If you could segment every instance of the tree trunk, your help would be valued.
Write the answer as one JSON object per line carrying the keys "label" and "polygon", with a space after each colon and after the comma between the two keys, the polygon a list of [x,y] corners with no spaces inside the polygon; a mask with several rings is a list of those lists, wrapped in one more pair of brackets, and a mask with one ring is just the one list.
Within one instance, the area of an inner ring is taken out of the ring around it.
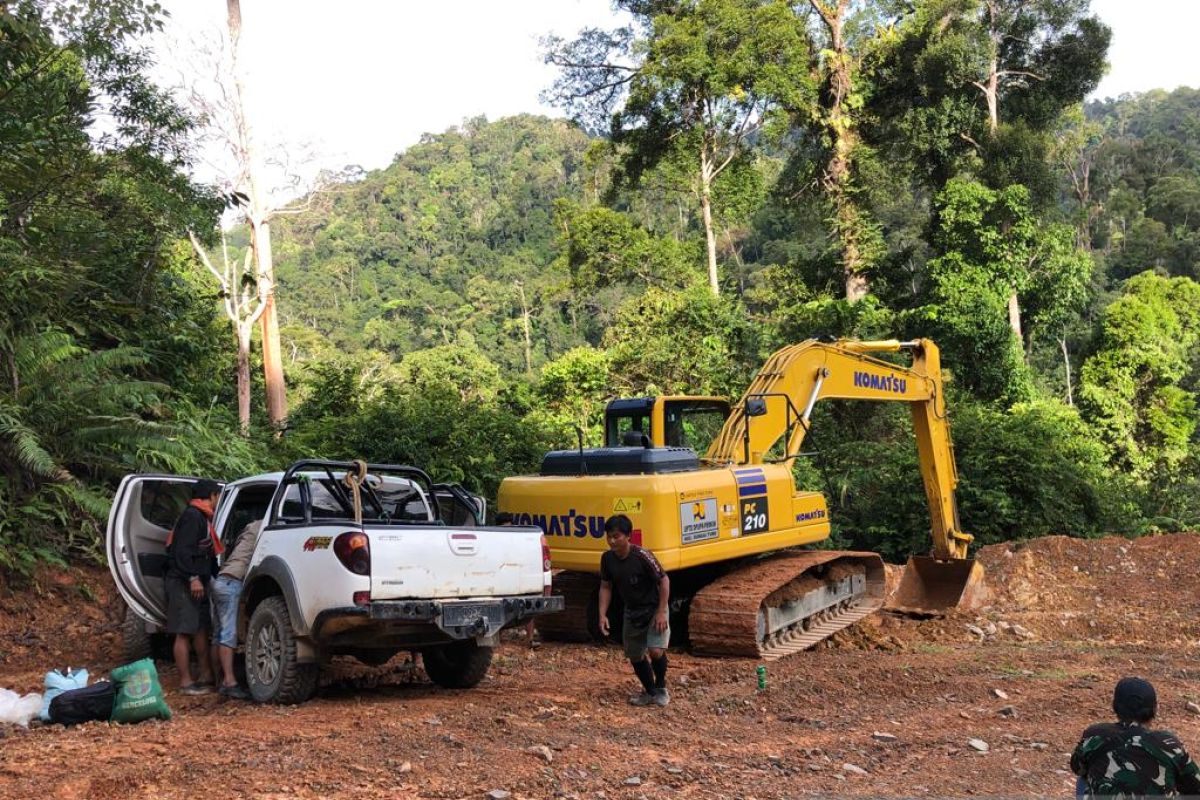
{"label": "tree trunk", "polygon": [[263,173],[261,154],[254,134],[253,113],[240,46],[242,23],[239,0],[226,0],[232,59],[242,126],[241,137],[246,159],[246,178],[249,190],[250,204],[249,216],[252,232],[252,242],[258,281],[266,284],[265,309],[260,320],[262,349],[267,411],[271,425],[278,431],[282,429],[287,417],[286,387],[284,382],[275,295],[275,284],[267,198],[261,182]]}
{"label": "tree trunk", "polygon": [[989,132],[994,135],[998,128],[998,79],[999,79],[997,58],[994,54],[990,66],[990,72],[984,93],[988,112]]}
{"label": "tree trunk", "polygon": [[825,127],[831,142],[831,152],[822,181],[822,187],[834,209],[833,224],[841,245],[846,301],[853,303],[862,299],[869,291],[869,281],[864,272],[868,266],[864,245],[864,216],[853,195],[853,153],[856,143],[853,116],[847,110],[846,101],[852,91],[853,65],[844,35],[844,27],[849,8],[849,0],[839,0],[833,5],[827,5],[819,0],[810,0],[825,24],[830,37],[831,53],[827,61],[827,79],[828,107],[826,111]]}
{"label": "tree trunk", "polygon": [[236,372],[238,415],[240,429],[243,435],[248,435],[250,430],[251,398],[250,359],[251,331],[248,324],[239,324],[235,322],[235,330],[237,341],[237,361]]}
{"label": "tree trunk", "polygon": [[709,285],[714,296],[719,296],[720,292],[716,252],[716,242],[713,224],[711,205],[711,180],[712,166],[706,152],[701,157],[700,192],[700,197],[703,221],[705,232],[707,255],[707,266]]}
{"label": "tree trunk", "polygon": [[1073,406],[1073,392],[1070,360],[1066,337],[1064,334],[1059,340],[1064,360],[1066,380],[1066,401],[1069,406]]}
{"label": "tree trunk", "polygon": [[[999,72],[998,53],[1000,45],[1000,34],[997,29],[996,13],[993,5],[988,3],[990,34],[992,41],[992,54],[986,83],[982,85],[977,84],[984,94],[987,109],[989,133],[994,137],[997,132],[999,120],[998,101]],[[1025,351],[1021,327],[1021,312],[1018,294],[1015,290],[1010,293],[1008,304],[1008,312],[1010,327]]]}
{"label": "tree trunk", "polygon": [[267,282],[265,309],[260,319],[261,343],[267,411],[270,423],[276,431],[280,431],[285,423],[288,413],[286,389],[282,368],[281,348],[275,299],[275,287],[269,222],[260,222],[254,229],[253,241],[259,278]]}
{"label": "tree trunk", "polygon": [[1018,295],[1016,291],[1011,291],[1008,302],[1008,314],[1010,326],[1019,343],[1023,343],[1021,320],[1021,312]]}
{"label": "tree trunk", "polygon": [[524,340],[524,350],[525,370],[527,374],[532,374],[531,330],[530,321],[530,314],[525,293],[522,284],[517,284],[522,306],[522,316]]}

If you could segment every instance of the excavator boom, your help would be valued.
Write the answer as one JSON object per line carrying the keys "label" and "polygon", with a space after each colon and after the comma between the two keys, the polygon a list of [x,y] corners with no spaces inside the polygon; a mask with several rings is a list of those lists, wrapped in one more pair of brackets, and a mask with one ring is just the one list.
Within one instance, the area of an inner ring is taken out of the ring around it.
{"label": "excavator boom", "polygon": [[[709,448],[705,458],[717,463],[756,464],[797,456],[808,431],[812,409],[818,400],[839,399],[904,402],[910,406],[918,450],[920,468],[931,516],[932,555],[910,559],[901,584],[893,596],[891,609],[912,612],[933,612],[973,603],[982,593],[982,568],[966,557],[973,537],[961,530],[955,498],[957,474],[944,395],[939,350],[931,340],[922,339],[911,341],[808,341],[780,349],[765,363]],[[882,360],[877,354],[905,352],[912,357],[907,367]],[[771,454],[783,440],[784,450],[772,459]]]}

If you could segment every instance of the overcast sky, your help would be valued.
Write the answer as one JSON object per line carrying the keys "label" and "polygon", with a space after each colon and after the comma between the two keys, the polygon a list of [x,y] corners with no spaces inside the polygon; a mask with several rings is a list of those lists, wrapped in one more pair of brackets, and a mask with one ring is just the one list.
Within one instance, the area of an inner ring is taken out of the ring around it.
{"label": "overcast sky", "polygon": [[[387,0],[242,0],[246,40],[259,107],[285,131],[289,140],[314,142],[327,164],[357,164],[369,169],[383,167],[426,132],[439,132],[481,113],[490,119],[521,112],[558,114],[540,104],[537,96],[553,79],[553,71],[541,62],[538,38],[551,32],[568,37],[585,26],[610,26],[615,22],[608,0],[443,0],[435,3]],[[1200,47],[1195,43],[1200,24],[1200,0],[1092,0],[1092,8],[1115,30],[1109,56],[1111,68],[1096,94],[1102,96],[1183,85],[1200,86]],[[223,0],[165,0],[164,5],[173,14],[167,30],[176,42],[186,42],[194,30],[219,31],[225,20]]]}

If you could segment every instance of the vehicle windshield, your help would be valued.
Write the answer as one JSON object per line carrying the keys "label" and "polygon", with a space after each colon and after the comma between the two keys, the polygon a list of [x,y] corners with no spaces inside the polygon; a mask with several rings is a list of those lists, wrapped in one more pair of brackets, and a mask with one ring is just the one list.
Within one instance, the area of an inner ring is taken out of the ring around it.
{"label": "vehicle windshield", "polygon": [[[433,508],[425,491],[417,482],[405,477],[370,473],[361,489],[362,519],[364,523],[382,524],[395,524],[430,523],[436,519]],[[288,484],[278,511],[279,521],[285,523],[306,522],[305,509],[306,495],[311,511],[311,521],[342,520],[351,521],[355,518],[353,492],[335,471],[333,480],[325,473],[310,472],[302,474]]]}

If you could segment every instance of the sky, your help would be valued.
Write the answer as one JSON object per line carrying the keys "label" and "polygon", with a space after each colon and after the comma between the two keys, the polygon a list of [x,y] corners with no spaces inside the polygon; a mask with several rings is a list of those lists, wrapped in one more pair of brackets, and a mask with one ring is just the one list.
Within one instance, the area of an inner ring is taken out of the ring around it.
{"label": "sky", "polygon": [[[355,164],[368,169],[382,168],[425,133],[438,133],[479,114],[494,119],[523,111],[558,116],[559,112],[540,103],[538,94],[552,82],[555,72],[541,61],[538,39],[550,32],[568,38],[585,26],[613,27],[616,22],[608,0],[339,0],[241,0],[246,46],[259,114],[276,122],[268,137],[279,143],[308,142],[324,166]],[[1161,87],[1200,86],[1200,54],[1194,39],[1200,27],[1200,0],[1092,0],[1092,8],[1114,30],[1109,72],[1094,96],[1104,97]],[[161,55],[165,81],[179,80],[178,54],[199,30],[219,35],[225,22],[225,3],[220,0],[166,0],[163,4],[171,14]]]}

